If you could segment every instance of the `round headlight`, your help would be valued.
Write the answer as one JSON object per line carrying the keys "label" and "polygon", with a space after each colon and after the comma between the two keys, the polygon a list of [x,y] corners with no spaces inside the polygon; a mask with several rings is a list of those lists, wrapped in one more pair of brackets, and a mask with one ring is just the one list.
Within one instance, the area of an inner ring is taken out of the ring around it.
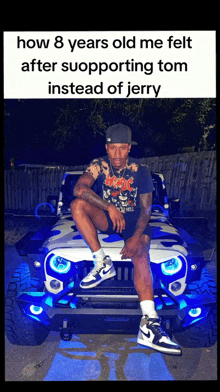
{"label": "round headlight", "polygon": [[71,262],[59,256],[53,255],[55,256],[52,256],[49,263],[52,270],[56,272],[61,274],[66,273],[70,270],[71,266]]}
{"label": "round headlight", "polygon": [[31,305],[30,308],[31,313],[35,315],[38,315],[42,313],[43,312],[43,308],[39,306]]}
{"label": "round headlight", "polygon": [[59,289],[61,285],[59,281],[55,279],[54,279],[50,281],[50,287],[55,290],[58,290]]}
{"label": "round headlight", "polygon": [[182,266],[182,262],[180,258],[176,257],[174,257],[174,258],[167,261],[161,264],[161,270],[164,275],[171,275],[175,274],[181,270]]}
{"label": "round headlight", "polygon": [[192,317],[197,317],[201,314],[202,310],[199,306],[198,308],[193,308],[187,313]]}
{"label": "round headlight", "polygon": [[175,292],[180,290],[181,288],[181,283],[177,281],[175,282],[171,285],[171,290]]}

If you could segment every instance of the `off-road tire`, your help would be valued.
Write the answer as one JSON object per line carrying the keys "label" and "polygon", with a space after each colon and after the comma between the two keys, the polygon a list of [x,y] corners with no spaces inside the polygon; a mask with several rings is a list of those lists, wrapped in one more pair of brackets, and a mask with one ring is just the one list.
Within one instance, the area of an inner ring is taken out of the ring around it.
{"label": "off-road tire", "polygon": [[49,334],[49,330],[43,326],[38,322],[25,317],[17,303],[16,298],[18,293],[24,291],[30,290],[36,291],[39,283],[37,279],[31,277],[29,268],[28,264],[24,262],[16,269],[12,277],[8,286],[5,299],[5,332],[8,339],[10,343],[17,345],[36,346],[41,345]]}
{"label": "off-road tire", "polygon": [[[174,334],[179,344],[184,347],[209,347],[215,344],[217,340],[217,306],[214,306],[208,316],[197,323],[193,324],[181,332],[177,332]],[[203,294],[212,295],[216,299],[217,295],[217,291],[216,284],[210,274],[205,267],[202,272],[200,281],[193,282],[188,285],[190,292],[197,295]]]}

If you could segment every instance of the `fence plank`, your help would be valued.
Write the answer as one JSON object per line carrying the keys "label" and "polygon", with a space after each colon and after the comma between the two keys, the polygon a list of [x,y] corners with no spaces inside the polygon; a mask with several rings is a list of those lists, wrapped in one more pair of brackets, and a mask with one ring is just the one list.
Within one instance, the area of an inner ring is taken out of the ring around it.
{"label": "fence plank", "polygon": [[[168,156],[141,158],[141,163],[147,164],[152,172],[160,172],[164,175],[167,187],[168,196],[182,199],[181,200],[182,211],[204,211],[216,209],[216,151],[205,151],[197,153],[195,152]],[[17,169],[13,170],[6,170],[4,174],[5,208],[5,212],[18,212],[33,213],[38,204],[46,202],[49,195],[58,196],[64,172],[70,170],[83,170],[86,166],[67,167],[63,166],[55,168],[28,168],[24,170]]]}

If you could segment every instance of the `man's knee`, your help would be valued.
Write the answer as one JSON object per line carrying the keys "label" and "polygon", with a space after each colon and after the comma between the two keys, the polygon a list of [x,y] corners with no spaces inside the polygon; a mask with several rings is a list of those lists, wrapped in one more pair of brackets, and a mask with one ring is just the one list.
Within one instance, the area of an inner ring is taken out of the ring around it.
{"label": "man's knee", "polygon": [[142,234],[140,242],[139,251],[142,252],[146,252],[146,251],[148,252],[149,251],[150,243],[150,237],[147,235],[146,234]]}
{"label": "man's knee", "polygon": [[85,204],[88,203],[84,200],[79,198],[75,198],[71,203],[70,206],[71,212],[73,217],[77,216],[82,213],[82,210],[83,212],[85,208]]}

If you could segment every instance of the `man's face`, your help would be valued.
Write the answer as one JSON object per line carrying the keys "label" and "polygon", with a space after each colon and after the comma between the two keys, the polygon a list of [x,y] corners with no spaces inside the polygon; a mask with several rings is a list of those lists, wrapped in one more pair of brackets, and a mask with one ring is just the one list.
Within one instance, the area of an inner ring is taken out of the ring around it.
{"label": "man's face", "polygon": [[126,162],[131,148],[131,145],[124,143],[109,143],[111,144],[106,144],[106,150],[108,154],[109,159],[112,165],[117,169],[121,169],[126,166]]}

